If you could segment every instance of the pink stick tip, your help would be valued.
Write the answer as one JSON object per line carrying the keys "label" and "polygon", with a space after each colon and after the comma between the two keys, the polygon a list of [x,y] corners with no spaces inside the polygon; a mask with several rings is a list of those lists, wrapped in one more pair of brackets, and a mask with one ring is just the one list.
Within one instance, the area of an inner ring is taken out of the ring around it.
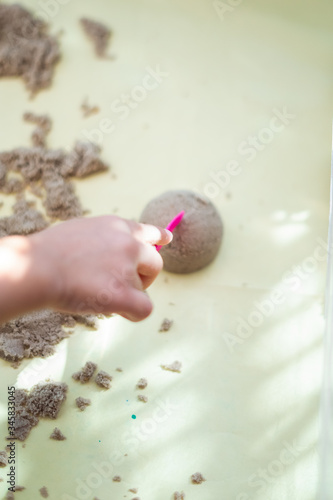
{"label": "pink stick tip", "polygon": [[[165,228],[172,232],[174,232],[173,231],[181,221],[185,214],[185,211],[182,211],[174,217]],[[159,252],[162,247],[162,245],[154,245],[156,246],[156,250]]]}

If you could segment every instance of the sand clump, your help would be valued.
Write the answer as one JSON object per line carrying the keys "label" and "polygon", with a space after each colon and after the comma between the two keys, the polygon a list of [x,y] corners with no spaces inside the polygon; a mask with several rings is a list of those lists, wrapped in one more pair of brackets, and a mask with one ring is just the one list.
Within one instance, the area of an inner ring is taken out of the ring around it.
{"label": "sand clump", "polygon": [[96,105],[90,105],[87,99],[85,99],[81,105],[81,110],[84,118],[87,118],[91,116],[100,112],[100,108]]}
{"label": "sand clump", "polygon": [[28,91],[33,95],[42,89],[50,86],[54,71],[54,67],[60,58],[59,44],[56,38],[48,33],[48,25],[39,19],[35,18],[29,11],[17,4],[8,5],[0,3],[0,77],[21,77],[23,80]]}
{"label": "sand clump", "polygon": [[41,212],[40,212],[34,208],[34,204],[23,199],[20,199],[14,204],[13,209],[14,213],[10,216],[0,218],[0,237],[14,235],[28,235],[45,229],[49,224]]}
{"label": "sand clump", "polygon": [[31,137],[32,143],[34,147],[38,147],[45,148],[46,146],[46,139],[48,134],[51,129],[52,123],[50,119],[47,115],[37,115],[31,112],[27,112],[23,114],[23,119],[28,122],[37,125],[33,132]]}
{"label": "sand clump", "polygon": [[88,361],[83,368],[79,371],[72,374],[72,378],[77,381],[82,382],[80,383],[84,384],[90,381],[94,374],[97,368],[97,364],[94,363],[90,361]]}
{"label": "sand clump", "polygon": [[90,40],[93,44],[96,55],[101,58],[106,57],[106,52],[110,38],[112,33],[110,29],[105,25],[99,22],[86,18],[81,18],[80,21],[82,27],[85,33]]}
{"label": "sand clump", "polygon": [[145,389],[147,387],[148,383],[147,379],[145,378],[140,378],[138,382],[137,383],[136,387],[139,389]]}
{"label": "sand clump", "polygon": [[178,361],[175,361],[171,364],[165,364],[161,365],[161,368],[168,371],[176,372],[180,373],[182,365],[182,363]]}
{"label": "sand clump", "polygon": [[7,451],[0,451],[0,467],[3,467],[7,466],[8,462],[8,456]]}
{"label": "sand clump", "polygon": [[200,484],[206,480],[200,472],[195,472],[197,473],[192,474],[191,479],[192,483],[195,484]]}
{"label": "sand clump", "polygon": [[67,439],[64,435],[60,430],[59,428],[55,427],[53,431],[50,436],[50,440],[51,439],[59,441],[62,441]]}
{"label": "sand clump", "polygon": [[23,442],[29,434],[32,428],[38,424],[39,418],[44,417],[52,419],[56,419],[63,404],[66,398],[67,388],[67,384],[59,382],[52,383],[38,384],[32,388],[30,392],[23,389],[16,389],[15,394],[15,409],[16,413],[15,420],[15,427],[12,434],[8,439],[16,438]]}
{"label": "sand clump", "polygon": [[78,323],[86,323],[87,317],[77,315],[74,316],[53,311],[43,310],[28,314],[12,320],[0,326],[0,358],[9,361],[16,362],[20,362],[24,359],[39,357],[46,357],[52,355],[55,351],[54,346],[69,335],[62,327],[73,327]]}
{"label": "sand clump", "polygon": [[43,487],[39,489],[40,495],[44,498],[48,498],[49,496],[49,494],[47,489],[44,485]]}
{"label": "sand clump", "polygon": [[100,370],[97,375],[95,379],[96,384],[101,387],[107,389],[109,389],[111,386],[112,376],[110,375],[106,372],[102,370]]}
{"label": "sand clump", "polygon": [[91,400],[87,398],[79,397],[75,399],[76,404],[80,411],[84,411],[90,404],[91,406]]}
{"label": "sand clump", "polygon": [[168,320],[170,319],[165,318],[162,323],[159,329],[159,332],[165,332],[169,331],[173,324],[173,320]]}
{"label": "sand clump", "polygon": [[62,404],[65,400],[68,387],[65,383],[49,383],[45,384],[37,384],[30,392],[25,405],[28,412],[37,417],[47,417],[52,419],[56,419],[60,410]]}
{"label": "sand clump", "polygon": [[138,394],[138,400],[145,403],[148,402],[148,397],[144,395],[140,394],[139,396]]}

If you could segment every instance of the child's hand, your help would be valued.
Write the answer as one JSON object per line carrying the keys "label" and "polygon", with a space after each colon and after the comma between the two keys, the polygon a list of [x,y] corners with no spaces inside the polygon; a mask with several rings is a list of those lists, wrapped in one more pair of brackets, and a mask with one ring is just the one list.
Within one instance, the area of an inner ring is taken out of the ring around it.
{"label": "child's hand", "polygon": [[[144,291],[154,280],[162,268],[164,262],[154,246],[156,244],[164,245],[171,241],[172,235],[169,231],[149,225],[141,224],[114,216],[101,216],[103,217],[75,219],[60,224],[28,237],[9,237],[2,240],[3,248],[10,253],[13,272],[8,266],[2,282],[0,269],[0,296],[13,295],[13,299],[8,305],[11,316],[34,308],[51,307],[62,311],[74,313],[117,313],[133,321],[139,321],[151,314],[152,304],[148,296]],[[21,269],[19,281],[12,279],[15,269]],[[6,290],[1,294],[1,284]],[[16,287],[16,305],[14,305]]]}

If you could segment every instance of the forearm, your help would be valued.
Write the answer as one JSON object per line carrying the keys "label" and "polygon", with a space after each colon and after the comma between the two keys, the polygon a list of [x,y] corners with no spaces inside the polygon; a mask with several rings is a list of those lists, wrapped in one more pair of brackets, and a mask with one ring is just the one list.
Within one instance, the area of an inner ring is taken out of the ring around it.
{"label": "forearm", "polygon": [[30,238],[18,236],[13,236],[0,239],[0,324],[11,318],[31,310],[47,306],[48,299],[47,286],[47,276],[43,276],[43,273],[38,264],[38,256],[32,240]]}

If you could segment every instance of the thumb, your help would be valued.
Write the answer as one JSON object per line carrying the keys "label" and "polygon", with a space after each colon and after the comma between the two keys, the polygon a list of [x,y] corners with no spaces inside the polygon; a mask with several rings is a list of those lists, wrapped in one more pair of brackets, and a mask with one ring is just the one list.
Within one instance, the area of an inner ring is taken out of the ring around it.
{"label": "thumb", "polygon": [[141,321],[150,315],[153,309],[153,305],[147,293],[143,291],[138,290],[134,288],[130,288],[127,293],[127,298],[128,306],[125,311],[119,312],[120,315],[129,320],[135,322]]}
{"label": "thumb", "polygon": [[139,228],[135,232],[134,236],[136,236],[140,241],[154,245],[165,245],[171,242],[173,238],[173,234],[169,230],[155,225],[139,223]]}

